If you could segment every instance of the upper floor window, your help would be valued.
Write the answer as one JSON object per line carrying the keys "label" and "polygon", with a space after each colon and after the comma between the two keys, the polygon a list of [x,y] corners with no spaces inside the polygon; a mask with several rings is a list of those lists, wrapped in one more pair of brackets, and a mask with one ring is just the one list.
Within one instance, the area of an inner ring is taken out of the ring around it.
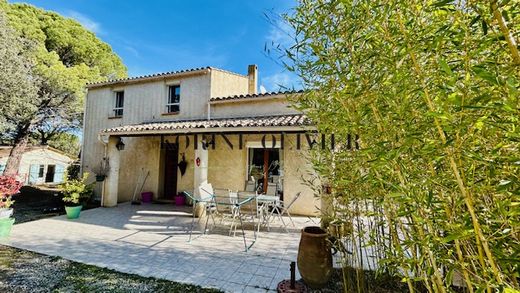
{"label": "upper floor window", "polygon": [[114,114],[114,117],[121,117],[123,116],[124,98],[124,91],[116,91],[115,94],[115,106],[113,110]]}
{"label": "upper floor window", "polygon": [[179,85],[175,85],[173,86],[169,86],[168,97],[167,106],[166,104],[167,109],[167,113],[178,113],[180,110],[180,87]]}

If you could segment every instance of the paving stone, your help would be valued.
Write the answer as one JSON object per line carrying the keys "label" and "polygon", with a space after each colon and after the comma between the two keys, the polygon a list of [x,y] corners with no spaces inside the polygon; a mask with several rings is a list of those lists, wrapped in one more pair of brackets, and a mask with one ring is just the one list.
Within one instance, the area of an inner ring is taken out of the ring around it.
{"label": "paving stone", "polygon": [[269,288],[273,279],[273,276],[269,277],[254,275],[251,279],[247,285],[252,287]]}
{"label": "paving stone", "polygon": [[238,272],[233,273],[233,275],[227,280],[230,282],[246,285],[249,283],[252,277],[252,275],[248,273],[240,272],[236,271]]}
{"label": "paving stone", "polygon": [[260,288],[248,286],[246,286],[243,292],[246,293],[262,293],[269,292],[269,290],[264,288]]}
{"label": "paving stone", "polygon": [[[217,234],[219,229],[226,232],[224,228],[214,229],[215,233],[207,235],[194,234],[192,241],[188,242],[188,232],[191,224],[190,207],[179,210],[169,205],[145,205],[137,206],[126,203],[113,208],[100,208],[84,211],[79,219],[72,221],[63,216],[54,217],[14,225],[10,238],[0,240],[0,244],[3,244],[44,254],[58,256],[71,260],[131,273],[200,285],[206,284],[231,292],[266,292],[261,288],[255,288],[256,284],[272,289],[275,282],[289,277],[289,262],[296,259],[301,227],[309,225],[308,218],[293,217],[298,227],[289,233],[274,228],[269,232],[260,232],[257,242],[245,253],[242,236],[231,237],[226,233]],[[253,232],[249,230],[246,234],[248,243],[252,241]]]}
{"label": "paving stone", "polygon": [[229,282],[224,282],[222,286],[220,289],[225,292],[234,293],[241,293],[245,291],[246,286],[242,284],[240,284]]}

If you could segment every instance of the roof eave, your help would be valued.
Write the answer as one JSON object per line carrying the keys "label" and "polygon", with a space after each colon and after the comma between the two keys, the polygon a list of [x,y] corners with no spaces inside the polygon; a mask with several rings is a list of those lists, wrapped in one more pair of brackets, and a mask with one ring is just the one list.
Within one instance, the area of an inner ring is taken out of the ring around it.
{"label": "roof eave", "polygon": [[224,103],[243,102],[250,102],[261,101],[277,99],[286,99],[286,95],[272,95],[274,96],[256,97],[246,97],[242,98],[226,99],[210,100],[209,104],[220,104]]}
{"label": "roof eave", "polygon": [[224,97],[213,97],[208,101],[212,104],[223,103],[227,103],[241,101],[256,101],[260,100],[279,99],[287,99],[288,96],[303,94],[303,91],[295,91],[291,92],[286,92],[270,93],[264,94],[244,95],[240,95]]}
{"label": "roof eave", "polygon": [[317,127],[310,125],[306,126],[277,126],[243,127],[218,127],[200,128],[178,129],[150,130],[126,131],[104,132],[105,131],[100,132],[100,135],[117,136],[143,136],[164,135],[187,134],[221,133],[247,133],[270,132],[300,132],[315,131]]}
{"label": "roof eave", "polygon": [[151,81],[167,79],[172,78],[177,78],[184,77],[192,75],[198,75],[205,74],[209,73],[212,69],[211,67],[207,67],[201,69],[181,72],[177,72],[169,74],[133,78],[120,80],[101,82],[100,83],[88,84],[86,86],[87,89],[101,88],[109,86],[120,85],[133,84]]}

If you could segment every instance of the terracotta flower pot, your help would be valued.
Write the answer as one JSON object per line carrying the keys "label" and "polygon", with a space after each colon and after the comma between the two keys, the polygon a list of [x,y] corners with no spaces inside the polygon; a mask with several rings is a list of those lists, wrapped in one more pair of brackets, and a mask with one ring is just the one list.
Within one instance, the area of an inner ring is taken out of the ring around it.
{"label": "terracotta flower pot", "polygon": [[298,269],[303,279],[307,285],[314,289],[318,289],[324,287],[330,279],[333,271],[331,249],[330,245],[327,239],[328,235],[324,230],[319,227],[311,226],[303,229],[301,233],[301,238],[299,246],[297,261]]}

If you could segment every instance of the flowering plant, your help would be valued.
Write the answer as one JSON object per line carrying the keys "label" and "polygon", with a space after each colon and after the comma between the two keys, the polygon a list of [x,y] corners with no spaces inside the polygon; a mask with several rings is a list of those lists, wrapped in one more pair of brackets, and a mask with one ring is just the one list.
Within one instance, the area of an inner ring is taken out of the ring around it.
{"label": "flowering plant", "polygon": [[23,185],[23,183],[18,181],[13,177],[5,176],[0,176],[0,208],[10,208],[10,207],[14,202],[11,198],[11,196],[19,192],[20,189]]}
{"label": "flowering plant", "polygon": [[88,173],[85,173],[81,179],[68,179],[62,184],[63,200],[67,206],[74,206],[80,204],[81,200],[88,199],[92,193],[92,186],[85,183],[89,175]]}

